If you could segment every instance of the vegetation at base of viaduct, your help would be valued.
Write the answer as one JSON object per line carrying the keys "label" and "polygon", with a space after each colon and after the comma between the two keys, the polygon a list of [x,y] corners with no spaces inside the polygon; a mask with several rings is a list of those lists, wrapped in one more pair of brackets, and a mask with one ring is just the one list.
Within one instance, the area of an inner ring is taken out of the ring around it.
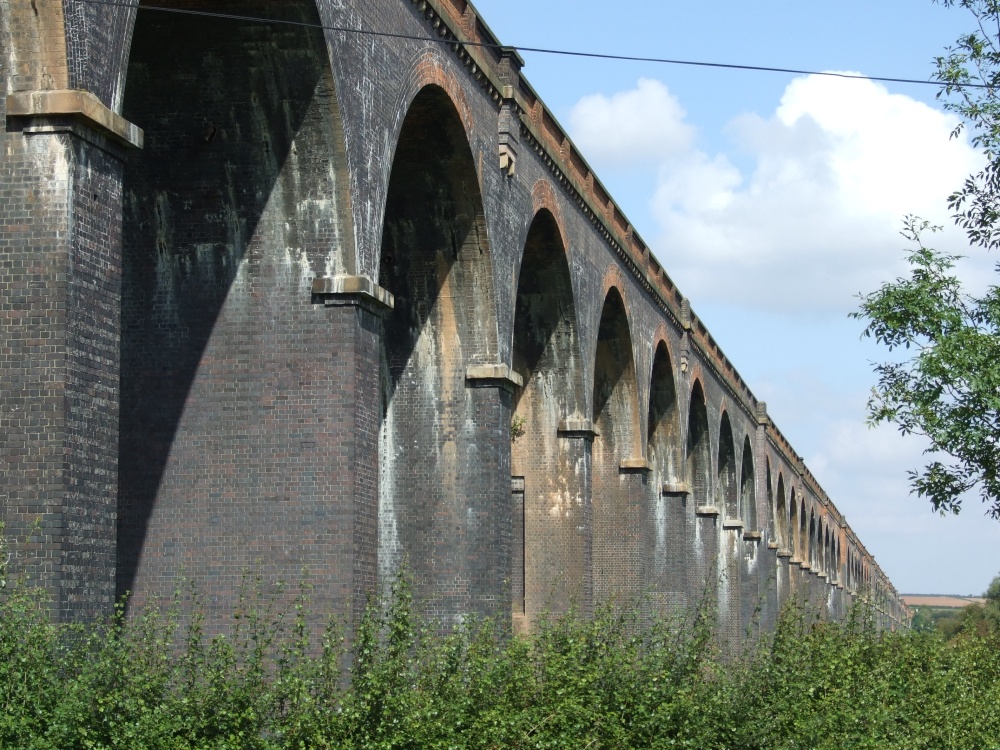
{"label": "vegetation at base of viaduct", "polygon": [[196,589],[179,589],[172,608],[150,609],[94,627],[52,622],[42,590],[6,579],[0,594],[0,746],[33,750],[89,748],[556,748],[997,748],[1000,735],[1000,642],[997,635],[968,632],[950,644],[934,633],[884,631],[860,604],[846,621],[833,624],[803,610],[786,607],[774,632],[737,654],[720,651],[712,608],[704,607],[684,620],[645,622],[636,610],[603,610],[587,620],[571,614],[542,619],[530,636],[514,636],[491,620],[470,621],[445,633],[415,613],[409,585],[400,583],[384,602],[370,602],[358,630],[352,663],[346,657],[339,628],[329,627],[319,644],[311,640],[307,591],[288,608],[248,578],[229,631],[209,638],[202,630],[204,608]]}

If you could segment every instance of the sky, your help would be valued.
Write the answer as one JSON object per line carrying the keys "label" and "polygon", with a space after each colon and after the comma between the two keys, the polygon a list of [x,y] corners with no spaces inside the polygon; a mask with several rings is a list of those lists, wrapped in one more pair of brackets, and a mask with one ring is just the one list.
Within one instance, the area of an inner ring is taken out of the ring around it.
{"label": "sky", "polygon": [[[993,278],[996,260],[969,246],[949,221],[946,198],[982,161],[965,137],[951,138],[957,120],[936,101],[937,87],[686,66],[596,60],[523,52],[525,74],[758,397],[900,593],[980,594],[1000,571],[1000,522],[989,519],[977,497],[969,497],[960,516],[939,517],[925,501],[909,494],[906,470],[922,466],[924,445],[918,438],[902,438],[892,425],[871,429],[865,423],[867,398],[875,381],[871,362],[887,359],[886,352],[860,337],[864,324],[847,316],[858,307],[857,295],[905,273],[903,219],[911,213],[946,228],[929,240],[936,247],[967,255],[959,274],[975,290]],[[509,45],[930,80],[934,58],[973,24],[968,12],[922,0],[849,0],[676,3],[663,0],[633,0],[618,5],[581,0],[478,0],[475,7],[502,43]]]}

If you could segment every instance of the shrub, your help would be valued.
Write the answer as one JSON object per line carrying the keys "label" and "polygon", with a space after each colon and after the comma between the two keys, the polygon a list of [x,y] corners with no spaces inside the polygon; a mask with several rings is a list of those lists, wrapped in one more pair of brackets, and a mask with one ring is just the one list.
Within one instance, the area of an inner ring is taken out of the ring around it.
{"label": "shrub", "polygon": [[640,616],[641,608],[603,608],[590,619],[574,614],[540,619],[528,637],[517,637],[490,620],[470,620],[450,630],[415,614],[409,587],[403,579],[385,599],[371,601],[355,633],[349,668],[339,627],[330,626],[315,643],[310,636],[307,590],[282,609],[274,603],[288,598],[263,594],[261,582],[248,578],[228,633],[208,638],[199,614],[182,621],[179,603],[197,592],[180,590],[170,606],[86,627],[51,623],[46,595],[14,580],[0,591],[0,749],[289,748],[590,748],[999,748],[1000,739],[1000,649],[994,637],[971,630],[948,644],[937,634],[877,631],[869,614],[860,606],[844,624],[828,623],[788,607],[773,634],[735,656],[718,650],[711,609],[705,606],[683,621]]}

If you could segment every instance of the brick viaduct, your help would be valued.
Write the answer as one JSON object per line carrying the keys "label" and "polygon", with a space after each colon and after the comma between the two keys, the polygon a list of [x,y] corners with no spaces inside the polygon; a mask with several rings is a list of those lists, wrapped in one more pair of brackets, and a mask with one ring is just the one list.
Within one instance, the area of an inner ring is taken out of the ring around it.
{"label": "brick viaduct", "polygon": [[[467,0],[159,0],[156,5],[280,20],[270,24],[140,8],[124,0],[1,0],[4,128],[0,177],[0,425],[3,515],[15,565],[52,592],[56,617],[72,621],[108,612],[116,596],[130,590],[133,603],[159,599],[183,573],[200,583],[213,618],[225,617],[244,569],[255,566],[267,580],[297,580],[307,569],[319,611],[356,614],[367,593],[407,562],[427,611],[448,621],[467,613],[512,614],[516,628],[527,628],[539,612],[646,594],[647,606],[673,613],[711,590],[726,633],[770,625],[782,600],[797,596],[839,618],[857,596],[871,600],[887,628],[906,621],[906,610],[887,578],[775,425],[523,76],[517,52],[501,46]],[[383,30],[418,39],[365,35],[341,29]]]}

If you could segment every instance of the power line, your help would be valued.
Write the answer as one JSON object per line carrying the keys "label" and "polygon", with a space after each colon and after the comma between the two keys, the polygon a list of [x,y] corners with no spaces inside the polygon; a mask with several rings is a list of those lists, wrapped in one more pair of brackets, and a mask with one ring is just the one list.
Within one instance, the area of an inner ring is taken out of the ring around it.
{"label": "power line", "polygon": [[[873,76],[850,73],[715,62],[698,61],[533,47],[484,42],[458,41],[461,45],[500,50],[515,50],[520,52],[628,62],[638,62],[735,70],[821,76],[848,79],[907,84],[943,86],[941,81],[881,76]],[[268,24],[293,26],[358,35],[426,42],[451,45],[457,42],[453,39],[446,39],[392,32],[351,28],[284,19],[269,18],[200,10],[146,5],[137,6],[126,0],[74,0],[80,3],[204,17]],[[951,84],[955,88],[993,89],[992,84],[971,83]]]}

